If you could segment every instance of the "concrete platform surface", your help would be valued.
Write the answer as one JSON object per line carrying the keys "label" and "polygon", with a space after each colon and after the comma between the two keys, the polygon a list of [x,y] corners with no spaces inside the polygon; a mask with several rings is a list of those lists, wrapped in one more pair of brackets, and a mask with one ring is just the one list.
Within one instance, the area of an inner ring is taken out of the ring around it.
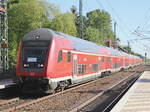
{"label": "concrete platform surface", "polygon": [[111,111],[112,112],[150,112],[150,71],[145,71],[139,78],[132,86],[128,91],[121,99],[114,107]]}
{"label": "concrete platform surface", "polygon": [[16,84],[13,80],[14,79],[3,79],[5,80],[0,80],[0,89],[8,88],[9,87]]}

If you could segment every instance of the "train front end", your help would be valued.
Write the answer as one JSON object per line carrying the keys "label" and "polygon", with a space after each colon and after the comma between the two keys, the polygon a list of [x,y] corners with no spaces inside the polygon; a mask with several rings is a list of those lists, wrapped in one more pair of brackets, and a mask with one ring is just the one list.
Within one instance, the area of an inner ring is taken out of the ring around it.
{"label": "train front end", "polygon": [[17,72],[17,76],[19,79],[19,81],[22,86],[24,92],[31,92],[42,91],[46,91],[49,89],[48,84],[48,80],[46,77],[47,66],[49,51],[51,46],[52,36],[52,32],[47,29],[37,29],[31,32],[30,32],[23,37],[20,43],[19,48],[18,55]]}

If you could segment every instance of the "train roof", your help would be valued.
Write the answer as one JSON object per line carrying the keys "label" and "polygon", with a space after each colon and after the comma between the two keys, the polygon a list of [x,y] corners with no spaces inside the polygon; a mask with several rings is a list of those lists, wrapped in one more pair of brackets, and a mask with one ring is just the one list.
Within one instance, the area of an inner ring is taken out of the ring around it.
{"label": "train roof", "polygon": [[100,45],[97,44],[86,40],[81,39],[77,37],[71,36],[60,32],[56,32],[52,30],[51,31],[57,35],[62,36],[60,37],[66,38],[72,41],[73,45],[73,48],[76,50],[89,52],[94,53],[98,53],[106,55],[118,56],[127,57],[139,58],[139,57],[129,54],[126,53],[112,48]]}
{"label": "train roof", "polygon": [[81,39],[77,37],[71,36],[60,32],[56,32],[50,29],[46,28],[39,28],[37,29],[36,29],[28,33],[24,36],[22,40],[24,41],[28,40],[32,40],[33,38],[33,40],[38,36],[43,35],[39,38],[42,38],[42,40],[47,40],[51,41],[53,37],[65,38],[71,40],[73,45],[73,49],[78,51],[82,51],[86,52],[93,53],[101,54],[111,56],[115,56],[130,57],[134,57],[138,58],[136,56],[130,55],[121,51],[119,51],[115,49],[100,45],[97,44],[86,40]]}
{"label": "train roof", "polygon": [[89,41],[85,40],[72,36],[62,33],[58,32],[53,32],[57,34],[55,35],[58,35],[62,37],[66,38],[72,41],[74,49],[81,51],[84,51],[94,53],[98,53],[106,55],[120,56],[124,56],[120,54],[122,54],[123,53],[115,49],[100,45],[97,44]]}
{"label": "train roof", "polygon": [[53,32],[60,37],[61,35],[62,38],[66,38],[72,41],[73,47],[73,49],[80,51],[82,51],[92,53],[103,54],[107,55],[111,55],[111,52],[107,51],[109,50],[106,50],[105,46],[99,45],[89,41],[81,39],[77,37],[71,36],[63,33],[57,32]]}
{"label": "train roof", "polygon": [[40,40],[51,41],[54,36],[53,37],[54,33],[52,32],[55,32],[47,28],[39,28],[37,29],[36,29],[28,33],[23,36],[22,41],[32,41],[33,39],[33,41],[37,39]]}

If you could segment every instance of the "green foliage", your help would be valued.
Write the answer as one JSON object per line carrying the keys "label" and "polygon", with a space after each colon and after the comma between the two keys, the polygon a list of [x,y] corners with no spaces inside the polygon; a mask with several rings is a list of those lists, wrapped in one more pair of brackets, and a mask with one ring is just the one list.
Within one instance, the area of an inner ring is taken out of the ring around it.
{"label": "green foliage", "polygon": [[94,28],[98,29],[101,33],[100,37],[110,38],[114,38],[114,35],[112,29],[111,17],[110,14],[102,10],[102,11],[98,9],[93,11],[92,11],[88,13],[87,14],[87,25]]}
{"label": "green foliage", "polygon": [[63,13],[65,14],[61,14],[57,16],[51,21],[50,28],[54,30],[59,32],[63,32],[70,35],[76,36],[77,34],[76,28],[74,20],[75,20],[75,16],[73,14],[69,13]]}
{"label": "green foliage", "polygon": [[131,47],[127,46],[123,46],[122,48],[124,49],[124,52],[128,53],[132,53]]}
{"label": "green foliage", "polygon": [[[9,54],[10,64],[11,66],[15,66],[17,59],[17,55],[19,40],[28,32],[36,28],[47,27],[45,28],[50,28],[56,31],[65,33],[71,35],[75,36],[79,36],[80,29],[79,28],[79,17],[77,13],[77,9],[74,7],[71,8],[72,13],[63,13],[65,14],[60,13],[60,11],[58,7],[53,4],[47,3],[46,0],[9,0],[8,3],[8,15],[9,35]],[[105,45],[105,39],[110,38],[114,41],[114,34],[112,30],[112,28],[111,17],[109,13],[102,10],[97,9],[86,14],[88,15],[84,16],[83,17],[84,30],[83,31],[84,35],[84,39],[100,44]],[[125,49],[130,50],[130,52],[132,52],[130,48],[125,47]]]}
{"label": "green foliage", "polygon": [[85,34],[84,38],[85,37],[84,39],[87,40],[94,42],[98,44],[100,44],[104,45],[104,43],[102,39],[101,37],[100,39],[100,35],[101,35],[98,29],[90,27],[88,27],[87,29],[86,27]]}
{"label": "green foliage", "polygon": [[[8,17],[9,32],[9,36],[10,50],[9,48],[10,61],[11,65],[15,65],[16,62],[17,52],[19,41],[24,35],[25,34],[30,31],[36,28],[39,28],[45,26],[49,23],[49,18],[53,18],[59,13],[59,9],[55,6],[51,4],[46,3],[45,1],[39,0],[22,0],[18,2],[12,2],[15,1],[19,1],[17,0],[12,0],[9,2]],[[50,9],[51,9],[51,11],[47,10]]]}
{"label": "green foliage", "polygon": [[[75,23],[77,31],[77,37],[81,38],[80,37],[80,29],[81,31],[80,26],[80,18],[79,15],[78,17],[76,13],[75,18]],[[86,30],[87,26],[86,28],[87,24],[86,26],[87,22],[87,20],[86,16],[82,16],[83,24],[83,31],[84,35],[83,33],[84,39],[86,39],[85,35],[86,36],[85,34]]]}
{"label": "green foliage", "polygon": [[9,40],[9,44],[10,42],[9,47],[10,48],[9,51],[10,51],[9,54],[10,68],[16,67],[15,66],[15,65],[17,61],[17,54],[18,48],[17,50],[18,46],[18,41],[16,41],[16,37],[17,37],[16,33],[11,32],[11,38]]}
{"label": "green foliage", "polygon": [[119,46],[123,52],[127,52],[126,53],[134,55],[140,57],[141,59],[145,59],[144,58],[141,54],[137,53],[134,52],[131,48],[132,47],[126,46]]}
{"label": "green foliage", "polygon": [[[112,28],[111,17],[109,13],[102,10],[97,9],[87,13],[86,18],[85,16],[81,17],[83,18],[84,29],[83,33],[84,31],[84,39],[89,40],[96,43],[104,45],[106,45],[105,39],[106,40],[107,38],[111,38],[111,40],[114,40],[114,34],[112,30]],[[79,16],[76,15],[76,19],[75,23],[76,21],[77,32],[78,32],[77,36],[79,36],[80,29],[79,22]]]}

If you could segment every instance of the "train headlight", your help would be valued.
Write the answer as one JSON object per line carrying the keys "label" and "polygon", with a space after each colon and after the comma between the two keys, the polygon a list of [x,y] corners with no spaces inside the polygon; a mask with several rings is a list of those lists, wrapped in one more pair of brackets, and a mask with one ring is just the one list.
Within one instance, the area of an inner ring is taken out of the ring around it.
{"label": "train headlight", "polygon": [[22,66],[26,67],[29,67],[29,64],[25,64]]}
{"label": "train headlight", "polygon": [[45,66],[42,64],[38,64],[38,68],[39,67],[43,68]]}
{"label": "train headlight", "polygon": [[24,64],[24,67],[27,67],[27,64]]}

